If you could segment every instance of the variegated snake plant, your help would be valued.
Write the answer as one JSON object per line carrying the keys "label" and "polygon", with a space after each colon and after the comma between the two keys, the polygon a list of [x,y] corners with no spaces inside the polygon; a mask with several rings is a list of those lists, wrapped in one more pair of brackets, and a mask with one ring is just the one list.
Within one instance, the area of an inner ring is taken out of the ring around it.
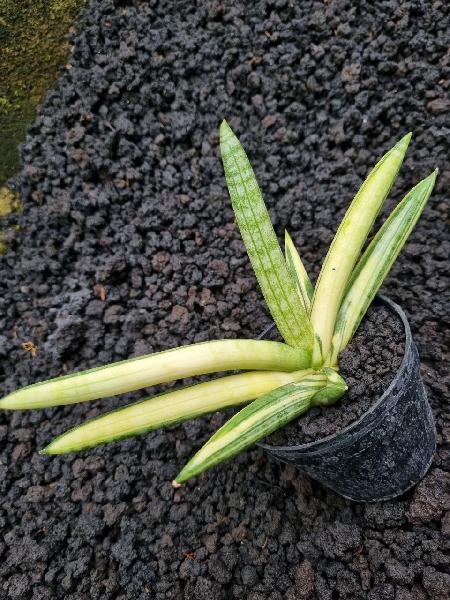
{"label": "variegated snake plant", "polygon": [[315,287],[311,283],[298,252],[289,234],[285,231],[285,253],[281,250],[252,167],[242,146],[225,120],[220,126],[220,145],[227,184],[239,228],[259,284],[274,321],[285,342],[238,339],[205,342],[139,357],[34,384],[15,391],[0,400],[0,409],[33,409],[70,404],[112,396],[187,377],[225,371],[246,371],[152,397],[104,414],[72,429],[54,439],[41,453],[49,455],[81,451],[95,446],[168,426],[208,413],[247,404],[227,421],[194,456],[181,471],[173,483],[177,485],[230,458],[313,407],[334,404],[345,392],[348,386],[338,372],[339,354],[346,348],[424,208],[434,186],[437,170],[421,181],[401,200],[362,253],[363,247],[400,168],[410,142],[411,134],[405,136],[381,158],[363,183],[344,216],[327,254]]}

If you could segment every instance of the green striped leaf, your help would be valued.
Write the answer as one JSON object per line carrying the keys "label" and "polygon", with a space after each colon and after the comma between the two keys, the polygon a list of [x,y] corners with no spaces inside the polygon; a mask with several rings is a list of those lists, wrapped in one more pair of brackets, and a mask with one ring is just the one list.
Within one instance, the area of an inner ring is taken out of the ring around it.
{"label": "green striped leaf", "polygon": [[190,345],[131,359],[73,374],[56,378],[19,389],[0,400],[0,409],[32,409],[77,403],[116,395],[174,380],[193,376],[231,370],[260,370],[293,371],[310,367],[310,354],[301,349],[296,349],[277,342],[239,339],[241,340],[221,340]]}
{"label": "green striped leaf", "polygon": [[224,461],[229,459],[286,424],[306,411],[312,406],[320,403],[329,404],[341,397],[347,388],[342,378],[334,371],[327,369],[323,372],[316,372],[303,378],[300,382],[286,385],[275,390],[259,398],[241,410],[219,429],[182,470],[173,483],[179,484]]}
{"label": "green striped leaf", "polygon": [[375,295],[379,289],[420,216],[432,192],[437,175],[437,170],[416,185],[397,206],[380,229],[364,253],[357,265],[349,282],[348,288],[337,316],[335,333],[333,339],[330,363],[334,364],[337,360],[338,355],[350,342]]}
{"label": "green striped leaf", "polygon": [[314,289],[298,252],[289,234],[286,229],[285,234],[285,256],[288,270],[296,286],[297,291],[304,307],[307,313],[309,314],[311,307],[311,301],[314,293]]}
{"label": "green striped leaf", "polygon": [[388,194],[400,168],[408,147],[411,135],[408,134],[393,147],[376,165],[362,185],[351,204],[344,217],[333,240],[322,267],[316,286],[312,304],[311,321],[315,335],[313,355],[313,366],[317,368],[322,365],[330,350],[337,313],[347,286],[349,278],[376,217]]}
{"label": "green striped leaf", "polygon": [[301,380],[309,374],[311,370],[288,373],[282,372],[250,372],[221,378],[146,399],[101,415],[66,432],[54,439],[41,453],[53,455],[84,450],[106,443],[145,433],[162,427],[166,427],[208,413],[246,403],[283,385]]}
{"label": "green striped leaf", "polygon": [[242,146],[227,123],[223,121],[220,128],[220,140],[223,165],[231,201],[245,246],[263,294],[273,318],[282,336],[289,345],[302,348],[311,353],[313,337],[309,318],[297,294],[289,273],[260,190],[250,163]]}

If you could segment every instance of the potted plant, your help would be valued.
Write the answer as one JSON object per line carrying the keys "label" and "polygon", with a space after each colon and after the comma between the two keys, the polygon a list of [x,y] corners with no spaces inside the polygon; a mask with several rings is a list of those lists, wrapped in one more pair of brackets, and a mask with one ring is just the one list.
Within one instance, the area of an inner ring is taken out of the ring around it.
{"label": "potted plant", "polygon": [[[291,238],[286,232],[284,257],[279,245],[251,166],[244,150],[225,120],[220,127],[221,150],[227,184],[240,231],[266,302],[284,342],[236,339],[205,342],[128,360],[34,384],[15,391],[0,400],[0,409],[33,409],[76,403],[115,395],[190,376],[235,370],[246,371],[146,399],[99,416],[55,438],[41,453],[48,455],[80,451],[105,443],[167,426],[214,411],[247,404],[224,424],[184,467],[174,481],[175,486],[232,457],[314,407],[334,404],[346,393],[347,385],[339,373],[339,356],[348,345],[421,213],[433,189],[437,171],[418,183],[395,208],[362,254],[364,244],[402,164],[411,136],[407,135],[381,158],[360,188],[343,219],[331,245],[314,289]],[[429,466],[435,443],[434,425],[418,368],[418,359],[406,318],[401,310],[388,300],[383,301],[404,326],[405,346],[403,362],[391,385],[360,419],[335,436],[298,446],[279,447],[261,444],[276,459],[291,462],[345,496],[367,501],[398,495],[419,481]]]}

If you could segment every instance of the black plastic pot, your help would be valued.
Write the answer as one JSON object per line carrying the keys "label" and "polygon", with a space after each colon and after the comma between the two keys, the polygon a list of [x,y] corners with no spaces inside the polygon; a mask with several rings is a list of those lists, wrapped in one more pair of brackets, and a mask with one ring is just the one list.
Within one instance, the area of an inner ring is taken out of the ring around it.
{"label": "black plastic pot", "polygon": [[[406,316],[400,307],[386,297],[378,296],[376,302],[385,306],[403,323],[405,334],[405,354],[401,365],[395,377],[383,395],[357,420],[338,433],[313,442],[296,446],[274,446],[263,443],[258,444],[271,456],[282,462],[293,464],[306,474],[345,497],[355,501],[371,502],[390,499],[402,494],[420,481],[429,468],[436,445],[434,421],[421,377],[419,358]],[[262,335],[267,335],[268,329]]]}

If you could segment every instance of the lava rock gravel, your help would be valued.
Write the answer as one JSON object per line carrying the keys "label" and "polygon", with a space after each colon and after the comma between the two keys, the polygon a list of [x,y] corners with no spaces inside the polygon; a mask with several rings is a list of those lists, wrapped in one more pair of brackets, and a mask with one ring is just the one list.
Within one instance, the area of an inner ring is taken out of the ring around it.
{"label": "lava rock gravel", "polygon": [[92,0],[80,21],[71,55],[54,89],[48,94],[21,150],[23,169],[14,182],[24,201],[22,214],[11,218],[7,235],[9,250],[0,262],[0,378],[3,392],[56,375],[175,346],[215,338],[256,337],[270,321],[234,221],[219,158],[218,125],[225,116],[248,150],[279,236],[288,227],[312,276],[316,276],[337,224],[371,164],[410,129],[415,137],[387,208],[436,166],[441,171],[435,192],[418,225],[383,289],[408,312],[437,426],[438,449],[429,473],[416,489],[393,501],[365,505],[346,501],[290,468],[271,461],[257,448],[174,491],[169,481],[224,419],[220,414],[78,455],[43,457],[37,451],[65,429],[143,394],[48,410],[0,414],[0,598],[43,600],[245,599],[250,600],[444,600],[449,598],[449,373],[449,167],[450,8],[447,2],[381,0],[376,2],[264,0],[246,3],[226,0],[205,2]]}

